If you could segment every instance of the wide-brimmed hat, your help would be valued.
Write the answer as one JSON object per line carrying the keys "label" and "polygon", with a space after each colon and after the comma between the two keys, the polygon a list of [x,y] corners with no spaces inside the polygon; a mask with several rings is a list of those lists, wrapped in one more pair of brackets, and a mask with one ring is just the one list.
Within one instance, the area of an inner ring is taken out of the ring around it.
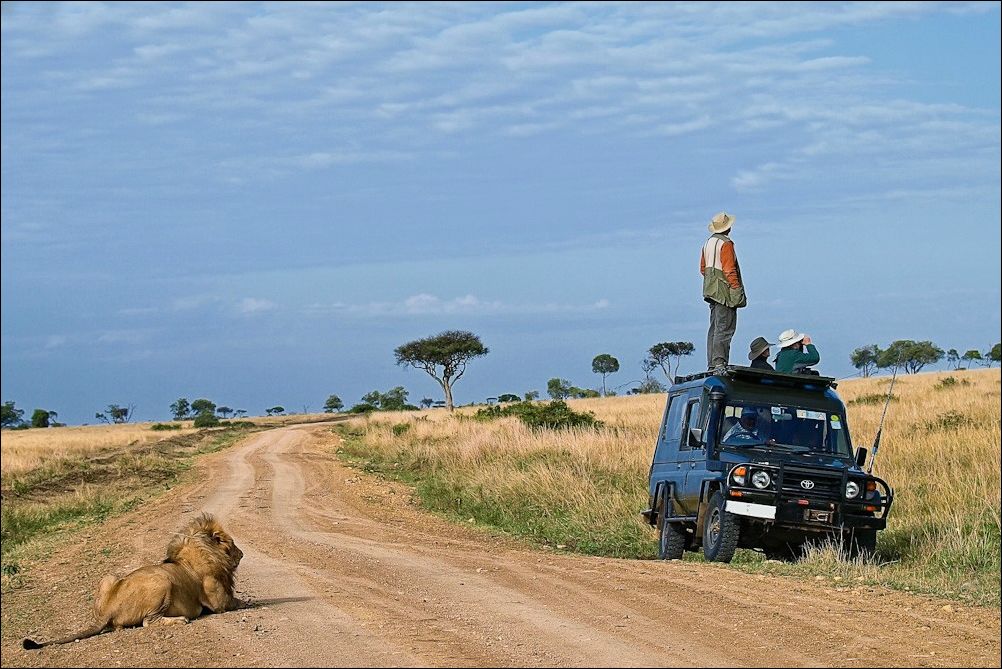
{"label": "wide-brimmed hat", "polygon": [[726,232],[732,228],[735,218],[725,212],[720,212],[713,217],[708,227],[708,229],[711,233],[718,234]]}
{"label": "wide-brimmed hat", "polygon": [[772,344],[763,337],[758,337],[752,341],[750,347],[749,360],[755,360],[765,351],[769,348]]}
{"label": "wide-brimmed hat", "polygon": [[789,329],[784,331],[780,334],[778,344],[781,348],[785,348],[794,344],[802,340],[806,335],[802,333],[799,333],[792,329]]}

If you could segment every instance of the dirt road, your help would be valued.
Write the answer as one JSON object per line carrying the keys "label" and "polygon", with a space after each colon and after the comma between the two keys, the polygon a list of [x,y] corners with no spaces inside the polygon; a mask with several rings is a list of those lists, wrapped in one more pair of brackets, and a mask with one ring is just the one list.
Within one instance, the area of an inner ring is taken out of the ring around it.
{"label": "dirt road", "polygon": [[[32,569],[29,584],[4,596],[3,666],[715,666],[1000,666],[999,612],[980,609],[943,610],[944,602],[869,587],[837,589],[834,584],[749,575],[715,565],[589,558],[534,550],[469,527],[447,523],[416,510],[405,487],[377,480],[341,465],[333,453],[337,440],[323,426],[311,425],[262,432],[229,449],[202,459],[201,484],[174,489],[139,510],[96,527]],[[170,534],[202,510],[217,514],[246,554],[238,573],[238,594],[252,603],[248,609],[200,618],[189,625],[126,630],[59,647],[24,652],[17,644],[25,634],[43,640],[83,628],[89,621],[90,595],[101,575],[160,560]]]}

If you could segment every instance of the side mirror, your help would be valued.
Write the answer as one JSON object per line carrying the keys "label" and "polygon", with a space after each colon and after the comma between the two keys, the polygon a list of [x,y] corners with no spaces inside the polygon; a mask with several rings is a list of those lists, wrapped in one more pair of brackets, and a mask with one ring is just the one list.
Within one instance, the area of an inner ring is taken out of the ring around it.
{"label": "side mirror", "polygon": [[863,447],[857,447],[855,454],[855,460],[858,467],[863,468],[865,464],[868,453],[867,448]]}
{"label": "side mirror", "polygon": [[689,433],[689,444],[690,448],[702,448],[702,428],[690,428]]}

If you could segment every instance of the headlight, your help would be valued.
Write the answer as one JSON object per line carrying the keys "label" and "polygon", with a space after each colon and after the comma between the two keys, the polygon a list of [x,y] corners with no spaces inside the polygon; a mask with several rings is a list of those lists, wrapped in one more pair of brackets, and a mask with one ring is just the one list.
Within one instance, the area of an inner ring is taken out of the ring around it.
{"label": "headlight", "polygon": [[771,483],[771,478],[767,472],[759,470],[754,473],[751,479],[754,486],[759,489],[767,489]]}
{"label": "headlight", "polygon": [[861,488],[857,482],[853,481],[849,481],[846,485],[845,490],[845,494],[847,498],[856,498],[860,494]]}
{"label": "headlight", "polygon": [[732,480],[737,484],[742,486],[745,485],[746,477],[746,467],[740,466],[734,469],[731,476]]}

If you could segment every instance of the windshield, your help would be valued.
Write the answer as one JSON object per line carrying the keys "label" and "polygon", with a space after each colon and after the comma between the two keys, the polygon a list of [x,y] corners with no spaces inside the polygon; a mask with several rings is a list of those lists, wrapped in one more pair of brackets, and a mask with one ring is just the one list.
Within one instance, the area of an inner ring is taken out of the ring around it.
{"label": "windshield", "polygon": [[850,456],[850,451],[843,418],[838,414],[789,406],[735,403],[726,405],[721,423],[720,444],[727,446],[751,447],[760,446],[780,448],[798,452],[828,453],[843,456]]}

